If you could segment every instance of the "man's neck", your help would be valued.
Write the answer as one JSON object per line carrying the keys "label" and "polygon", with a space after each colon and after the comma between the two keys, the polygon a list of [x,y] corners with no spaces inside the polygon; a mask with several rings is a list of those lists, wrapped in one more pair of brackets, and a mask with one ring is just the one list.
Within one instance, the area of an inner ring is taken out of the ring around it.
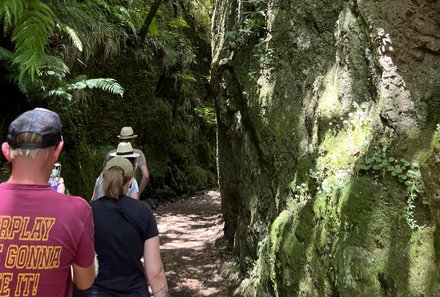
{"label": "man's neck", "polygon": [[10,183],[22,184],[37,185],[41,185],[48,184],[49,176],[50,175],[40,174],[38,176],[20,175],[13,172],[7,182]]}
{"label": "man's neck", "polygon": [[37,157],[32,160],[20,157],[12,161],[12,170],[10,178],[9,177],[8,182],[12,183],[25,184],[35,184],[39,185],[48,184],[48,182],[53,164],[51,164],[51,160],[45,159],[41,159]]}

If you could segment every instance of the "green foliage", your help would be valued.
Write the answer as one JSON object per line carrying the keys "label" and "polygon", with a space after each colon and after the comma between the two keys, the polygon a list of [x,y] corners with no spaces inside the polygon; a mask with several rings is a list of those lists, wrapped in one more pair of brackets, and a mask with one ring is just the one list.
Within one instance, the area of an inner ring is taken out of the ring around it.
{"label": "green foliage", "polygon": [[26,94],[37,91],[37,89],[43,90],[44,96],[57,96],[72,102],[73,94],[81,97],[79,92],[88,89],[98,89],[118,95],[123,96],[124,90],[121,85],[111,78],[101,78],[89,79],[84,75],[80,75],[76,77],[73,82],[68,82],[66,77],[70,72],[70,70],[62,60],[54,56],[49,56],[45,55],[43,59],[43,64],[39,73],[39,80],[27,81],[25,80],[20,83],[22,92]]}
{"label": "green foliage", "polygon": [[0,7],[0,18],[4,18],[4,31],[12,30],[12,41],[15,45],[14,59],[14,64],[18,65],[21,79],[25,74],[29,74],[32,79],[36,78],[41,65],[41,60],[45,53],[45,48],[54,27],[54,13],[45,3],[35,0],[30,1],[20,0],[5,0]]}
{"label": "green foliage", "polygon": [[79,83],[86,85],[82,88],[86,88],[86,87],[91,89],[95,88],[102,89],[102,90],[116,94],[122,97],[124,92],[124,89],[117,83],[115,79],[109,78],[97,78],[93,79],[86,79]]}
{"label": "green foliage", "polygon": [[194,110],[198,116],[204,120],[208,125],[215,125],[216,123],[216,114],[214,109],[210,107],[195,107]]}
{"label": "green foliage", "polygon": [[65,24],[60,24],[60,23],[56,25],[59,28],[68,35],[77,49],[82,52],[83,50],[83,45],[81,40],[78,35],[76,31],[69,26]]}
{"label": "green foliage", "polygon": [[[45,55],[42,59],[42,65],[40,69],[38,79],[30,80],[25,77],[18,81],[17,82],[18,77],[16,74],[17,68],[12,65],[9,70],[11,80],[15,80],[23,94],[35,94],[40,91],[44,91],[42,97],[49,96],[57,96],[72,102],[73,94],[82,97],[79,92],[88,89],[98,89],[118,95],[122,97],[124,92],[124,90],[121,85],[111,78],[103,78],[87,79],[85,75],[80,75],[72,82],[67,82],[66,77],[70,72],[70,70],[64,62],[58,57]],[[5,60],[6,64],[11,62],[12,53],[3,48],[0,47],[0,60]]]}
{"label": "green foliage", "polygon": [[183,171],[179,170],[175,171],[175,179],[177,183],[177,188],[180,193],[189,193],[191,194],[196,192],[202,190],[216,186],[216,179],[215,175],[211,172],[197,165],[185,167]]}
{"label": "green foliage", "polygon": [[0,164],[2,167],[0,169],[0,182],[3,182],[7,180],[10,176],[10,163],[2,163],[4,164]]}
{"label": "green foliage", "polygon": [[159,28],[158,28],[156,19],[153,19],[149,27],[149,33],[151,37],[155,37],[159,36],[160,32]]}
{"label": "green foliage", "polygon": [[375,178],[384,178],[386,173],[388,173],[392,176],[397,177],[398,181],[406,187],[407,191],[405,196],[407,200],[406,213],[406,220],[409,226],[413,229],[419,228],[414,217],[415,204],[415,200],[418,194],[423,192],[423,182],[418,162],[410,162],[405,159],[396,159],[393,157],[387,157],[380,150],[376,150],[374,154],[370,157],[365,158],[359,168],[362,171],[374,173],[373,174]]}
{"label": "green foliage", "polygon": [[[104,22],[101,28],[96,28],[100,22],[95,22],[94,19],[99,18],[100,21],[104,19],[101,11],[93,11],[93,1],[88,1],[82,6],[73,1],[60,3],[57,1],[46,4],[41,1],[34,0],[30,1],[20,0],[5,0],[0,7],[0,19],[4,19],[3,28],[6,33],[12,33],[11,40],[15,45],[12,63],[17,70],[12,71],[17,74],[18,78],[13,80],[23,85],[30,85],[26,82],[21,82],[28,79],[24,76],[29,76],[31,81],[37,80],[41,80],[40,74],[41,68],[44,64],[45,57],[51,54],[47,53],[54,50],[47,47],[49,38],[53,37],[54,27],[66,35],[80,52],[84,50],[84,39],[89,47],[104,40],[96,34],[100,32],[112,32],[108,29],[113,27]],[[111,52],[111,42],[108,41],[105,53]],[[57,49],[55,49],[56,55],[63,54]],[[24,90],[29,90],[29,88],[20,88]],[[93,31],[93,35],[88,33]],[[55,16],[54,11],[58,14]],[[101,4],[106,2],[101,1]],[[71,24],[65,22],[71,22]]]}
{"label": "green foliage", "polygon": [[[63,120],[66,142],[62,160],[67,185],[72,194],[80,194],[87,198],[90,194],[97,170],[102,165],[95,145],[113,143],[118,119],[125,118],[139,131],[139,146],[155,152],[159,165],[151,168],[152,182],[149,187],[154,195],[169,197],[216,185],[214,158],[204,156],[205,150],[213,151],[213,139],[202,134],[209,130],[206,124],[215,123],[215,112],[203,107],[194,112],[195,106],[205,106],[205,87],[201,82],[206,80],[205,68],[210,67],[206,57],[201,56],[206,48],[209,55],[209,31],[209,26],[201,27],[194,18],[193,12],[201,6],[205,8],[197,11],[204,20],[209,20],[210,1],[198,1],[188,4],[185,11],[179,10],[177,15],[173,14],[171,5],[161,5],[149,27],[150,35],[139,44],[139,32],[153,2],[147,3],[141,0],[125,1],[87,0],[82,1],[30,0],[2,0],[0,6],[0,19],[4,33],[4,43],[0,49],[0,58],[3,75],[0,79],[15,83],[24,95],[25,104],[40,104],[59,112]],[[17,41],[24,42],[19,44],[10,40],[17,28],[39,39],[30,50],[22,52],[29,55],[32,50],[40,50],[36,58],[20,60],[23,65],[15,62],[16,53],[10,48],[26,45],[24,35],[14,35]],[[124,90],[113,78],[88,78],[97,73],[117,74],[125,80],[126,88],[130,88],[130,97],[125,96],[123,104],[108,96],[90,90],[102,90],[122,97]],[[165,75],[181,98],[170,97],[166,91],[160,99],[149,90],[160,75]],[[98,118],[104,123],[98,127],[91,119],[96,117],[96,110],[104,110],[105,118]],[[19,27],[27,15],[32,16],[31,21],[41,23],[37,26]],[[178,142],[183,149],[175,154],[168,152]],[[22,72],[26,63],[35,65],[27,72]],[[185,127],[177,131],[174,126],[177,121]],[[86,100],[91,93],[95,95],[93,100]],[[163,129],[155,129],[158,123]],[[201,60],[196,60],[196,51]],[[34,77],[29,73],[34,70]],[[127,114],[133,115],[130,120]]]}
{"label": "green foliage", "polygon": [[73,97],[71,92],[76,92],[81,91],[85,89],[92,89],[96,88],[118,95],[122,97],[125,90],[117,83],[115,79],[110,78],[106,78],[86,79],[84,75],[77,77],[75,82],[69,83],[63,82],[61,86],[56,89],[48,91],[48,96],[58,96],[63,98],[71,102]]}
{"label": "green foliage", "polygon": [[174,66],[178,65],[180,69],[186,69],[190,64],[194,62],[196,57],[194,53],[195,52],[189,40],[182,38],[181,34],[176,32],[168,31],[161,31],[157,38],[147,40],[148,44],[155,48],[157,52],[160,52],[162,56],[162,65],[165,71],[168,72]]}
{"label": "green foliage", "polygon": [[70,70],[68,66],[59,58],[54,56],[50,56],[46,55],[43,60],[43,64],[41,68],[40,75],[40,77],[44,78],[45,77],[50,77],[54,78],[58,81],[63,81],[70,72]]}
{"label": "green foliage", "polygon": [[[69,67],[78,62],[83,65],[87,63],[93,56],[94,61],[105,60],[118,54],[129,36],[135,35],[139,26],[139,22],[141,11],[127,8],[119,5],[112,5],[105,1],[93,0],[79,1],[51,1],[50,5],[52,9],[56,14],[57,31],[55,31],[51,38],[51,46],[48,50],[51,54],[59,56],[64,60]],[[74,47],[69,46],[72,42]],[[100,55],[95,55],[98,51]],[[82,44],[82,52],[80,49]]]}
{"label": "green foliage", "polygon": [[0,9],[0,18],[4,20],[4,31],[5,33],[9,31],[10,30],[20,22],[20,17],[23,13],[25,9],[26,1],[24,0],[13,0],[5,1],[5,0],[1,2]]}
{"label": "green foliage", "polygon": [[185,28],[189,28],[189,26],[188,24],[183,17],[180,16],[170,21],[170,25],[171,27],[176,29]]}
{"label": "green foliage", "polygon": [[6,81],[14,81],[14,79],[19,77],[18,70],[13,64],[13,52],[12,52],[5,48],[0,46],[0,61],[2,66],[6,71],[7,74],[2,78]]}
{"label": "green foliage", "polygon": [[246,46],[250,40],[258,36],[261,31],[265,29],[265,22],[267,9],[267,5],[265,1],[259,0],[247,0],[248,6],[243,14],[244,17],[242,26],[238,31],[230,31],[224,32],[224,38],[228,48],[232,50],[241,47]]}
{"label": "green foliage", "polygon": [[133,34],[137,34],[136,19],[137,14],[131,14],[129,10],[124,7],[120,6],[119,6],[115,8],[117,9],[113,9],[113,14],[118,18],[121,23],[132,31]]}
{"label": "green foliage", "polygon": [[10,51],[2,47],[0,47],[0,61],[5,62],[11,62],[13,58],[13,52]]}
{"label": "green foliage", "polygon": [[200,37],[204,39],[209,44],[210,34],[211,20],[210,16],[211,8],[211,0],[200,0],[198,1],[191,1],[191,16],[194,21],[194,25],[199,28],[195,29],[202,33],[203,33]]}

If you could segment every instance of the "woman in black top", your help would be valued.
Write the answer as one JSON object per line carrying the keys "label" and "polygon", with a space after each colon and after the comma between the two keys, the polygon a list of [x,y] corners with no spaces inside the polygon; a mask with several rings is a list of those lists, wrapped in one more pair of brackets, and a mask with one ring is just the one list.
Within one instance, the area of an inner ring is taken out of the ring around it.
{"label": "woman in black top", "polygon": [[[128,189],[131,179],[134,175],[132,164],[124,157],[115,157],[107,162],[103,174],[103,185],[105,196],[91,203],[94,217],[95,239],[95,248],[98,259],[99,269],[97,277],[91,289],[84,291],[76,290],[74,296],[88,297],[95,296],[145,297],[150,296],[148,285],[150,285],[154,297],[168,296],[168,289],[164,270],[160,255],[159,234],[154,216],[151,209],[147,203],[133,199],[125,195]],[[140,258],[144,258],[143,264]]]}

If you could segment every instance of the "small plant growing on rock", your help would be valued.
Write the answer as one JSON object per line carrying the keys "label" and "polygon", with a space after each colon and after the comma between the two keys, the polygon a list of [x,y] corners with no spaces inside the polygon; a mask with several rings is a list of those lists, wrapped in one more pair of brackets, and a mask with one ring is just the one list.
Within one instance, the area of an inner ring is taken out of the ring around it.
{"label": "small plant growing on rock", "polygon": [[419,227],[414,217],[415,203],[415,199],[417,198],[418,194],[423,192],[423,182],[418,162],[410,162],[405,159],[396,159],[392,157],[386,157],[384,151],[377,150],[371,157],[365,158],[363,163],[360,165],[359,169],[364,171],[373,173],[375,178],[384,177],[386,173],[390,173],[391,176],[397,177],[400,183],[404,184],[407,190],[405,195],[407,200],[406,213],[406,220],[409,226],[413,229],[417,229]]}

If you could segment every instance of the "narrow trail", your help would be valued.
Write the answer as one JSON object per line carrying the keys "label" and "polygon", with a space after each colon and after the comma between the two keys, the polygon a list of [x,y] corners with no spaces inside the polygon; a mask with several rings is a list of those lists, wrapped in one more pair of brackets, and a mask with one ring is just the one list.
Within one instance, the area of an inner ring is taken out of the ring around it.
{"label": "narrow trail", "polygon": [[227,249],[225,240],[223,236],[223,219],[221,213],[220,194],[214,190],[209,192],[168,204],[161,205],[154,211],[158,224],[161,241],[161,250],[162,260],[164,264],[171,297],[192,297],[205,296],[228,297],[228,281],[222,275],[221,271],[224,263],[233,261],[230,253]]}

